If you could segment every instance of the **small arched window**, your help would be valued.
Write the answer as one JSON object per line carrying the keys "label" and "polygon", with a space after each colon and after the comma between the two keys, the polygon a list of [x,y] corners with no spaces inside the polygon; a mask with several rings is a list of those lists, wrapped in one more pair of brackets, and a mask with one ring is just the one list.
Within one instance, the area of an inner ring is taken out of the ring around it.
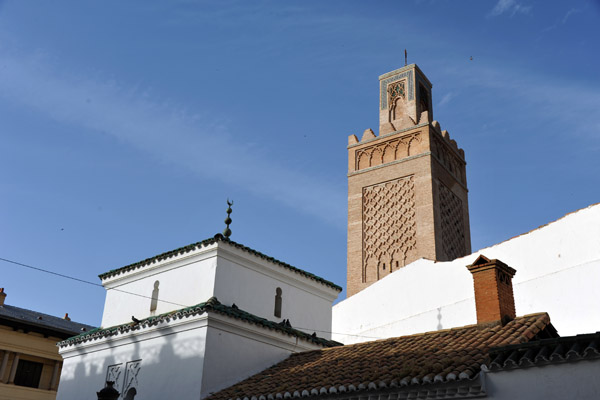
{"label": "small arched window", "polygon": [[280,318],[281,318],[282,312],[281,314],[282,308],[282,289],[278,287],[276,290],[275,301],[274,316]]}
{"label": "small arched window", "polygon": [[152,312],[156,311],[157,307],[159,292],[159,282],[157,279],[154,284],[154,288],[152,292],[150,310]]}

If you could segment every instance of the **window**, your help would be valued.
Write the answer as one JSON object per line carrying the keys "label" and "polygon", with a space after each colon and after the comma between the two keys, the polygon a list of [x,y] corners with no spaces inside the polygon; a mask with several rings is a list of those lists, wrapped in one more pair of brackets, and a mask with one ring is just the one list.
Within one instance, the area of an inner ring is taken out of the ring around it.
{"label": "window", "polygon": [[42,363],[25,360],[20,359],[18,363],[17,369],[14,382],[15,385],[37,388],[39,387],[40,379],[42,371],[43,365]]}
{"label": "window", "polygon": [[159,282],[157,279],[154,284],[154,288],[152,292],[150,310],[151,312],[156,311],[157,307],[159,291]]}
{"label": "window", "polygon": [[277,288],[276,290],[275,303],[274,316],[280,318],[281,318],[282,312],[281,314],[282,308],[282,290],[281,288]]}

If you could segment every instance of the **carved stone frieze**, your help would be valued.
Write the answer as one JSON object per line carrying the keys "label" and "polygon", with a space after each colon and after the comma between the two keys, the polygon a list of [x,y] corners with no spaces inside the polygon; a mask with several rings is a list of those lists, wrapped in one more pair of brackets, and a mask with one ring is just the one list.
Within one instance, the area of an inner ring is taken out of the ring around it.
{"label": "carved stone frieze", "polygon": [[126,372],[123,393],[125,395],[127,395],[130,389],[135,388],[137,391],[138,385],[138,376],[141,366],[141,360],[137,360],[133,361],[127,362],[126,367]]}
{"label": "carved stone frieze", "polygon": [[106,381],[114,382],[113,387],[118,390],[120,389],[122,382],[122,377],[124,368],[122,363],[116,364],[108,366],[107,369]]}
{"label": "carved stone frieze", "polygon": [[422,139],[421,132],[415,132],[401,137],[397,137],[385,142],[376,144],[356,151],[355,156],[355,165],[357,170],[379,165],[404,158],[414,154],[414,145],[421,143]]}
{"label": "carved stone frieze", "polygon": [[399,267],[403,267],[407,258],[415,251],[416,245],[415,188],[413,175],[403,178],[363,188],[363,282],[367,282],[368,269],[372,268],[377,270],[377,280],[382,269],[389,271]]}

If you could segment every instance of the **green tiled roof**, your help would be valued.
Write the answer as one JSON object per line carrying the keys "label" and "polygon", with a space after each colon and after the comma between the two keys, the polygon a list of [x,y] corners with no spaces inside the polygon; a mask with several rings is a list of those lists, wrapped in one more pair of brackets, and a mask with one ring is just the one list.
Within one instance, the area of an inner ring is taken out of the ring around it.
{"label": "green tiled roof", "polygon": [[313,280],[335,289],[341,291],[341,287],[331,282],[313,274],[271,257],[229,239],[218,233],[212,238],[195,243],[167,252],[155,256],[129,265],[100,274],[99,277],[101,280],[111,277],[161,261],[199,249],[213,244],[217,242],[224,242],[239,249],[252,254],[264,260],[266,260]]}
{"label": "green tiled roof", "polygon": [[262,318],[233,306],[232,307],[221,304],[214,296],[206,302],[189,307],[173,311],[156,316],[149,317],[138,322],[133,322],[107,328],[97,328],[67,339],[58,343],[59,347],[64,347],[88,341],[112,336],[146,327],[155,326],[162,322],[167,322],[173,319],[179,319],[188,317],[206,312],[213,312],[224,315],[269,329],[274,330],[326,347],[339,346],[343,344],[333,341],[318,337],[315,333],[310,334],[294,329],[290,326],[283,323],[278,323]]}

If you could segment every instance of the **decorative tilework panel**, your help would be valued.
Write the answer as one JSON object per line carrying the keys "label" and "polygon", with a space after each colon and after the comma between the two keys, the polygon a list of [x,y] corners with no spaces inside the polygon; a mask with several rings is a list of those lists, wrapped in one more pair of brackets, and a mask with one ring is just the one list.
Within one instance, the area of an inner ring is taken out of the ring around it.
{"label": "decorative tilework panel", "polygon": [[388,105],[388,98],[387,85],[394,82],[402,79],[407,78],[408,84],[408,101],[414,100],[414,93],[413,70],[407,71],[382,80],[380,82],[381,110],[387,109]]}

